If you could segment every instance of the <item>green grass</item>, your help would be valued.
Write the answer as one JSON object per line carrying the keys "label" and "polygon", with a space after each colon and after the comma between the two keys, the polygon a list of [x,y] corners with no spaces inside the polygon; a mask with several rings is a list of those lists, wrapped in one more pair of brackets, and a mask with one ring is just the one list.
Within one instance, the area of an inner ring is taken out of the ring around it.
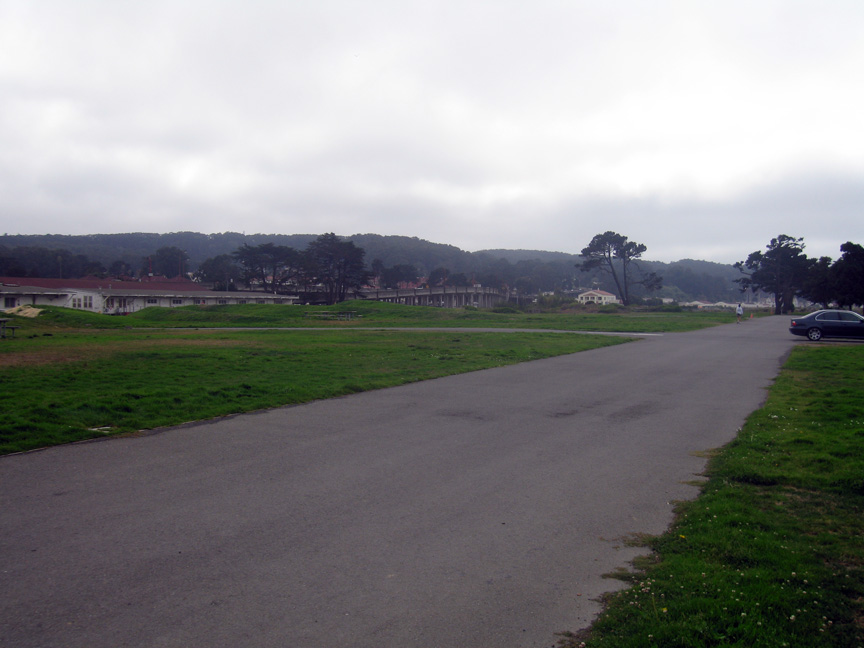
{"label": "green grass", "polygon": [[[473,309],[447,309],[358,301],[327,307],[246,304],[233,306],[154,308],[119,317],[48,306],[38,318],[13,317],[17,338],[0,341],[0,406],[5,415],[0,430],[0,454],[111,434],[122,433],[329,397],[620,343],[623,339],[536,333],[514,334],[405,333],[350,330],[432,327],[442,329],[468,327],[636,332],[685,331],[730,321],[731,315],[722,313],[660,312],[605,309],[595,313],[584,309],[550,313],[496,312]],[[303,317],[308,311],[355,311],[358,317],[353,321],[325,320]],[[310,328],[323,331],[241,331],[255,327],[279,329]],[[242,329],[234,332],[216,328]]]}
{"label": "green grass", "polygon": [[611,647],[774,646],[864,646],[864,368],[864,348],[860,344],[825,347],[797,347],[778,378],[764,407],[752,415],[736,439],[709,462],[708,481],[698,499],[678,505],[677,521],[667,534],[646,540],[653,556],[636,564],[632,587],[606,598],[607,608],[591,630],[562,638],[561,646]]}
{"label": "green grass", "polygon": [[157,427],[326,398],[491,367],[495,367],[621,343],[628,338],[552,333],[490,333],[370,331],[325,331],[109,330],[30,329],[28,335],[0,343],[0,411],[4,412],[0,436],[0,454],[38,448],[66,442]]}
{"label": "green grass", "polygon": [[[734,316],[728,313],[683,311],[679,312],[617,309],[593,311],[582,308],[548,313],[498,312],[488,310],[417,307],[369,301],[355,301],[327,307],[315,307],[280,305],[259,305],[193,306],[174,308],[148,308],[126,316],[111,316],[49,306],[35,321],[17,317],[14,324],[23,326],[20,335],[51,326],[87,328],[149,328],[274,327],[295,328],[302,327],[325,328],[400,327],[481,327],[633,332],[676,332],[693,330],[734,321]],[[304,317],[308,311],[355,311],[357,318],[350,321],[326,320]]]}

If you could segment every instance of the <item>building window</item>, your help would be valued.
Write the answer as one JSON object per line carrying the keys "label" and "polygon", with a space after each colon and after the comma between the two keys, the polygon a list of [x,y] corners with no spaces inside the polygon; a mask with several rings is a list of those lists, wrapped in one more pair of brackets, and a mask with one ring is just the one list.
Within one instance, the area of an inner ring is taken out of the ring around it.
{"label": "building window", "polygon": [[4,308],[8,309],[13,308],[17,306],[17,298],[13,297],[5,297],[4,300]]}
{"label": "building window", "polygon": [[172,301],[172,305],[181,305],[183,304],[183,300],[181,299],[173,299]]}
{"label": "building window", "polygon": [[84,296],[83,299],[83,307],[87,309],[92,309],[93,307],[93,297],[91,296]]}
{"label": "building window", "polygon": [[158,300],[155,298],[147,298],[146,302],[148,305],[151,304],[158,304]]}
{"label": "building window", "polygon": [[228,303],[228,301],[224,299],[219,299],[217,303],[220,305],[227,305]]}
{"label": "building window", "polygon": [[248,301],[244,299],[240,299],[236,302],[239,304],[246,304],[247,302]]}

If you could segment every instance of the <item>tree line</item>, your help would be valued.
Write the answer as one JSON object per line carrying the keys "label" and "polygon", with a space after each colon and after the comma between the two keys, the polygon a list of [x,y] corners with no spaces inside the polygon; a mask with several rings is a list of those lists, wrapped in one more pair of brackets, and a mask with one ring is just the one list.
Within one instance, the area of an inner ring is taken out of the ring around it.
{"label": "tree line", "polygon": [[254,246],[244,243],[233,252],[206,259],[194,272],[190,272],[190,258],[186,251],[174,246],[162,247],[141,259],[137,268],[125,261],[117,260],[108,267],[81,254],[73,254],[66,250],[24,246],[12,249],[0,248],[0,276],[19,277],[78,278],[90,276],[129,279],[148,277],[192,277],[199,281],[212,283],[216,290],[235,290],[240,283],[250,288],[276,293],[301,290],[305,287],[324,293],[327,304],[345,300],[351,290],[355,290],[369,283],[372,274],[365,270],[364,250],[332,233],[317,236],[302,251],[288,246],[266,243]]}
{"label": "tree line", "polygon": [[244,244],[234,252],[207,259],[201,265],[195,275],[198,280],[213,283],[216,290],[233,290],[240,281],[248,287],[275,293],[293,292],[311,287],[322,288],[328,304],[344,301],[352,290],[357,290],[369,282],[371,275],[365,268],[365,251],[350,241],[344,241],[333,233],[326,233],[310,242],[303,251],[288,246],[265,243],[254,246]]}
{"label": "tree line", "polygon": [[781,235],[771,240],[764,251],[753,251],[745,260],[737,262],[734,266],[744,275],[736,280],[742,291],[755,290],[773,294],[775,315],[794,312],[794,298],[800,297],[824,307],[834,304],[846,308],[864,305],[864,247],[850,241],[840,245],[841,256],[835,261],[826,256],[816,259],[807,257],[803,238]]}
{"label": "tree line", "polygon": [[[281,290],[289,282],[327,285],[327,294],[340,295],[361,273],[382,289],[424,285],[464,286],[474,284],[512,290],[524,295],[546,292],[570,293],[593,287],[617,294],[626,303],[637,303],[644,298],[661,297],[679,300],[736,301],[743,290],[775,294],[775,310],[788,313],[796,295],[817,303],[860,304],[860,246],[849,241],[841,247],[841,259],[809,259],[803,253],[803,240],[782,235],[773,240],[765,251],[756,252],[734,266],[687,259],[668,264],[643,260],[646,247],[612,231],[596,235],[580,255],[524,250],[492,250],[468,253],[453,246],[408,237],[365,234],[344,238],[326,234],[327,246],[316,235],[204,234],[184,232],[169,234],[139,234],[70,236],[50,235],[0,235],[0,276],[77,278],[87,276],[130,278],[150,275],[193,277],[221,289],[256,286],[268,291]],[[312,249],[339,247],[335,243],[351,243],[354,249],[344,246],[346,265],[331,268],[336,279],[316,283],[319,273],[306,253],[312,243]],[[372,259],[370,267],[359,267],[357,250],[361,260]]]}
{"label": "tree line", "polygon": [[[0,276],[77,278],[86,276],[130,278],[149,275],[172,277],[179,275],[212,278],[212,282],[224,289],[230,284],[240,287],[244,280],[233,251],[269,244],[301,250],[316,239],[317,235],[206,234],[180,232],[171,234],[35,235],[0,235]],[[381,288],[395,288],[416,285],[422,280],[430,285],[463,286],[474,284],[512,290],[524,295],[546,292],[573,292],[594,286],[615,293],[616,287],[608,275],[598,270],[582,273],[573,265],[581,260],[576,254],[527,250],[493,250],[467,252],[450,245],[434,243],[413,237],[360,234],[345,238],[366,251],[365,259],[371,259],[370,273]],[[701,261],[683,260],[669,264],[647,261],[640,263],[647,270],[657,272],[665,277],[664,286],[656,295],[681,300],[729,301],[735,298],[737,287],[732,281],[738,274],[732,266]],[[634,300],[648,295],[641,285],[634,285]]]}
{"label": "tree line", "polygon": [[323,292],[327,303],[333,304],[345,300],[351,292],[364,286],[370,281],[371,275],[365,268],[365,251],[350,241],[345,241],[333,233],[326,233],[309,242],[304,250],[298,250],[290,246],[265,243],[253,246],[245,243],[229,254],[223,254],[205,260],[194,275],[197,280],[213,284],[214,290],[236,290],[237,284],[242,283],[247,287],[274,293],[303,292]]}
{"label": "tree line", "polygon": [[[734,267],[743,275],[734,280],[742,293],[748,291],[773,294],[775,315],[794,312],[796,297],[826,308],[833,303],[844,309],[864,305],[864,247],[850,241],[840,245],[841,256],[836,261],[826,256],[817,259],[807,257],[803,238],[781,235],[771,240],[764,251],[753,251],[745,260],[735,263]],[[594,237],[581,253],[585,260],[576,266],[583,272],[598,270],[610,276],[624,305],[632,303],[634,287],[638,286],[650,294],[661,289],[663,280],[657,273],[644,270],[638,262],[647,247],[615,232],[608,231]]]}

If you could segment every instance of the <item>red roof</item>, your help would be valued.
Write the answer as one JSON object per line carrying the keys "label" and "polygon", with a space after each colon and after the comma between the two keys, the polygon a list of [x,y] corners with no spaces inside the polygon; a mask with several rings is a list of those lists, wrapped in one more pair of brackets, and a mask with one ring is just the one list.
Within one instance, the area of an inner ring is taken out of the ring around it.
{"label": "red roof", "polygon": [[163,277],[145,278],[140,281],[125,281],[120,279],[106,278],[63,279],[55,278],[4,277],[0,277],[0,285],[41,288],[58,290],[69,289],[98,290],[104,289],[164,292],[195,292],[208,291],[208,288],[190,280],[179,277],[172,279],[167,279]]}
{"label": "red roof", "polygon": [[581,293],[581,295],[590,294],[595,294],[614,297],[615,295],[611,293],[601,290],[597,289],[593,289],[587,291],[583,293]]}

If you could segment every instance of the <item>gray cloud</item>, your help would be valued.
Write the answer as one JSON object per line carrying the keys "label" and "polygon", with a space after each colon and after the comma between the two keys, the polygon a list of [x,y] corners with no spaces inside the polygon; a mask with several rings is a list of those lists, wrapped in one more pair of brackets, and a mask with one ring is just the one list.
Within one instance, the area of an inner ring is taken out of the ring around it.
{"label": "gray cloud", "polygon": [[649,5],[629,0],[604,3],[414,2],[324,0],[314,3],[117,2],[41,0],[0,5],[0,213],[8,233],[154,231],[371,232],[417,236],[470,249],[528,247],[578,252],[594,234],[611,228],[648,245],[650,257],[668,261],[685,256],[736,261],[781,233],[805,237],[811,255],[838,255],[841,242],[863,238],[857,215],[864,179],[864,141],[858,111],[864,92],[856,82],[864,63],[864,7],[857,0],[698,4],[667,0]]}

